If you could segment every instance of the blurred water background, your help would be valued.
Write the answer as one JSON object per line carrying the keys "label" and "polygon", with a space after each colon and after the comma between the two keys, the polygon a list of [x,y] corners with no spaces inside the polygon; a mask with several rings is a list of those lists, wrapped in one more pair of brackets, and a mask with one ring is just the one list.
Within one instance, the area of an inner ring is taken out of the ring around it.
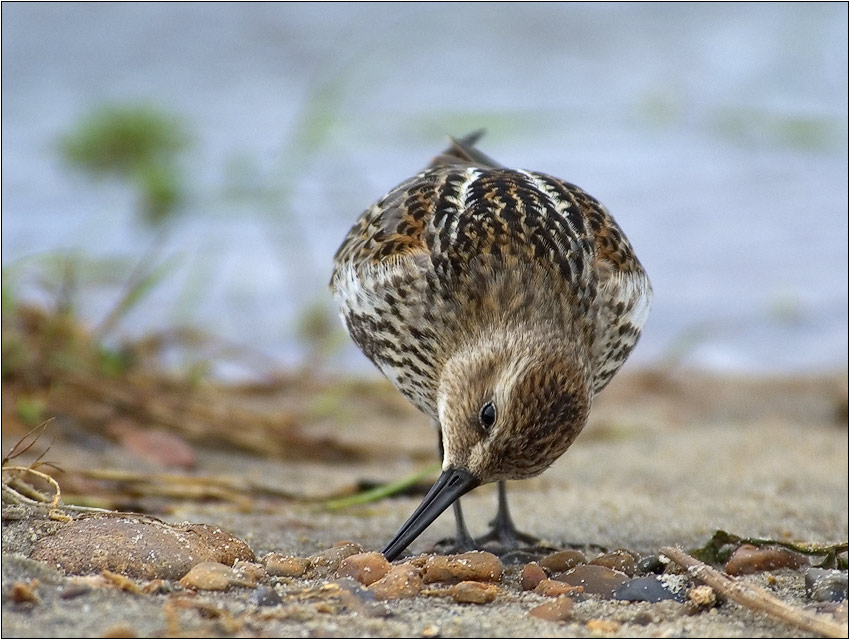
{"label": "blurred water background", "polygon": [[[728,372],[795,373],[846,367],[848,350],[848,11],[845,3],[668,4],[445,4],[3,3],[2,8],[2,256],[4,289],[18,298],[54,304],[72,269],[76,312],[93,324],[103,321],[140,258],[163,265],[163,278],[122,319],[112,341],[188,324],[267,354],[279,365],[296,365],[331,343],[325,363],[340,371],[371,372],[371,366],[339,333],[327,284],[334,251],[359,212],[393,186],[422,168],[445,144],[445,136],[487,127],[482,150],[508,166],[545,171],[580,185],[607,205],[628,235],[653,280],[656,302],[631,367],[669,362]],[[178,167],[186,191],[177,215],[156,229],[140,220],[138,194],[125,180],[93,180],[63,164],[58,143],[85,115],[104,104],[145,104],[178,117],[192,140]],[[239,369],[223,367],[217,374],[239,377]]]}

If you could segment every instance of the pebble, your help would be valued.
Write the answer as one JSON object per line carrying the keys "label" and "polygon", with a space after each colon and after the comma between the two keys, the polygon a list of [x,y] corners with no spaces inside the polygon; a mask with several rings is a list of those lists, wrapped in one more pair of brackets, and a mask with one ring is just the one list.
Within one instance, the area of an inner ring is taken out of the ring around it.
{"label": "pebble", "polygon": [[534,590],[537,594],[548,597],[556,597],[564,595],[579,593],[583,591],[583,588],[574,586],[561,581],[546,578],[540,581]]}
{"label": "pebble", "polygon": [[426,583],[439,582],[484,581],[497,582],[501,579],[504,568],[500,559],[492,553],[475,551],[449,556],[431,556],[425,561],[423,578]]}
{"label": "pebble", "polygon": [[619,600],[637,602],[659,602],[665,600],[683,600],[682,596],[673,592],[654,575],[634,578],[617,588],[613,595],[614,599]]}
{"label": "pebble", "polygon": [[575,550],[565,550],[552,553],[544,557],[539,560],[539,565],[552,573],[563,572],[587,563],[586,557],[581,551]]}
{"label": "pebble", "polygon": [[533,563],[529,563],[524,566],[521,572],[520,583],[522,589],[526,591],[535,589],[541,581],[547,578],[545,571],[539,566]]}
{"label": "pebble", "polygon": [[584,593],[598,595],[608,598],[612,598],[615,591],[623,584],[629,580],[629,576],[624,573],[602,566],[587,564],[553,576],[557,580],[563,581],[570,585],[583,587]]}
{"label": "pebble", "polygon": [[365,552],[364,548],[358,544],[347,541],[342,541],[337,543],[332,547],[309,557],[310,566],[317,574],[326,575],[332,574],[337,570],[344,559],[355,554],[360,554]]}
{"label": "pebble", "polygon": [[336,573],[336,577],[350,577],[363,585],[368,586],[385,576],[390,570],[392,566],[381,553],[375,552],[368,552],[349,556],[342,561]]}
{"label": "pebble", "polygon": [[501,591],[496,585],[492,584],[474,581],[463,581],[452,586],[449,590],[449,594],[457,603],[464,603],[483,604],[491,602],[499,595]]}
{"label": "pebble", "polygon": [[179,580],[179,584],[185,588],[197,590],[224,590],[238,581],[236,573],[232,568],[221,563],[207,562],[201,562],[196,565]]}
{"label": "pebble", "polygon": [[118,516],[92,516],[71,521],[58,528],[55,534],[43,537],[35,543],[30,557],[69,574],[89,574],[110,571],[136,579],[179,579],[196,564],[204,561],[217,562],[230,566],[238,560],[254,560],[254,553],[246,543],[220,528],[201,524],[170,525],[151,518],[122,515]]}
{"label": "pebble", "polygon": [[88,593],[92,590],[92,586],[83,582],[72,581],[62,589],[59,595],[61,599],[72,599]]}
{"label": "pebble", "polygon": [[237,561],[233,566],[234,571],[238,580],[242,582],[244,586],[255,586],[267,578],[267,573],[261,565],[252,562],[242,561]]}
{"label": "pebble", "polygon": [[440,627],[434,624],[429,624],[422,629],[421,636],[424,638],[434,638],[439,637],[442,631]]}
{"label": "pebble", "polygon": [[650,555],[642,558],[637,562],[636,567],[637,573],[642,574],[662,574],[668,566],[658,555]]}
{"label": "pebble", "polygon": [[341,577],[332,584],[338,588],[338,595],[341,603],[353,614],[369,617],[386,617],[390,614],[386,607],[376,601],[376,594],[372,591],[364,587],[359,583],[350,577]]}
{"label": "pebble", "polygon": [[376,598],[380,600],[389,600],[412,597],[418,594],[422,587],[422,578],[417,568],[408,562],[395,566],[383,577],[370,585],[369,589],[374,593]]}
{"label": "pebble", "polygon": [[282,600],[278,594],[273,588],[263,586],[254,590],[249,597],[249,602],[257,606],[264,607],[272,607],[282,604]]}
{"label": "pebble", "polygon": [[799,568],[808,565],[808,561],[803,555],[781,548],[759,548],[745,543],[735,550],[725,566],[725,571],[731,575],[740,575],[783,568]]}
{"label": "pebble", "polygon": [[716,602],[716,594],[713,588],[707,585],[700,585],[693,588],[688,591],[688,597],[689,601],[698,607],[703,608],[713,607]]}
{"label": "pebble", "polygon": [[310,561],[306,558],[287,556],[277,553],[272,552],[263,557],[262,562],[266,572],[271,576],[286,577],[299,577],[304,575],[309,567]]}
{"label": "pebble", "polygon": [[636,562],[634,556],[630,553],[624,550],[616,550],[614,552],[603,554],[591,560],[588,564],[592,565],[605,567],[625,574],[630,577],[634,575],[636,571]]}
{"label": "pebble", "polygon": [[805,575],[805,587],[806,595],[813,600],[821,602],[840,602],[848,598],[848,572],[816,568],[810,568]]}
{"label": "pebble", "polygon": [[528,615],[545,620],[557,622],[558,621],[567,621],[572,617],[573,601],[568,597],[562,596],[553,601],[545,603],[534,608],[529,611]]}

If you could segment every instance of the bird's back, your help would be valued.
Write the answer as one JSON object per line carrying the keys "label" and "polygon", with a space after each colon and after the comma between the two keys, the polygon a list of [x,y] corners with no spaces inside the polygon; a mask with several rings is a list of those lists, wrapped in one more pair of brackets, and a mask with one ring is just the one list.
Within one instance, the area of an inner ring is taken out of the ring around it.
{"label": "bird's back", "polygon": [[436,419],[436,393],[442,366],[453,351],[482,333],[509,323],[517,331],[543,331],[554,340],[574,340],[587,355],[595,392],[601,389],[621,366],[637,341],[649,308],[650,284],[626,237],[602,204],[577,187],[541,173],[504,169],[472,147],[475,137],[455,142],[429,168],[398,186],[362,214],[337,251],[331,284],[349,334],[363,351],[416,406]]}

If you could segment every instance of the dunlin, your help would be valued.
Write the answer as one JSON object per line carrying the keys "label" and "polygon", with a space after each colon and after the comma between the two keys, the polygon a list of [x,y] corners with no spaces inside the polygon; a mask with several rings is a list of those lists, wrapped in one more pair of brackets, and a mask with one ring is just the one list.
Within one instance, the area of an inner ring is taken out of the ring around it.
{"label": "dunlin", "polygon": [[587,422],[593,396],[604,388],[634,348],[649,312],[651,283],[625,235],[604,206],[577,186],[539,172],[506,169],[474,148],[481,132],[453,142],[427,169],[391,190],[362,214],[336,253],[331,286],[350,337],[411,403],[432,418],[437,428],[443,471],[418,508],[383,550],[392,561],[449,506],[454,505],[460,549],[477,545],[465,528],[458,498],[482,483],[499,482],[499,505],[491,537],[510,547],[522,539],[509,516],[503,481],[538,476],[566,451]]}

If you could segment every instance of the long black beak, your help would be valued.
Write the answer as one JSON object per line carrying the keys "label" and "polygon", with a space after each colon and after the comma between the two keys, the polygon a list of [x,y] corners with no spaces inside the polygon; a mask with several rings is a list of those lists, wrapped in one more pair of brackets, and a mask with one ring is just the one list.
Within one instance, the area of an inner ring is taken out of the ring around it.
{"label": "long black beak", "polygon": [[393,538],[386,546],[382,552],[387,559],[392,561],[432,523],[436,518],[459,498],[480,484],[479,480],[466,471],[459,469],[448,469],[442,473],[418,507]]}

